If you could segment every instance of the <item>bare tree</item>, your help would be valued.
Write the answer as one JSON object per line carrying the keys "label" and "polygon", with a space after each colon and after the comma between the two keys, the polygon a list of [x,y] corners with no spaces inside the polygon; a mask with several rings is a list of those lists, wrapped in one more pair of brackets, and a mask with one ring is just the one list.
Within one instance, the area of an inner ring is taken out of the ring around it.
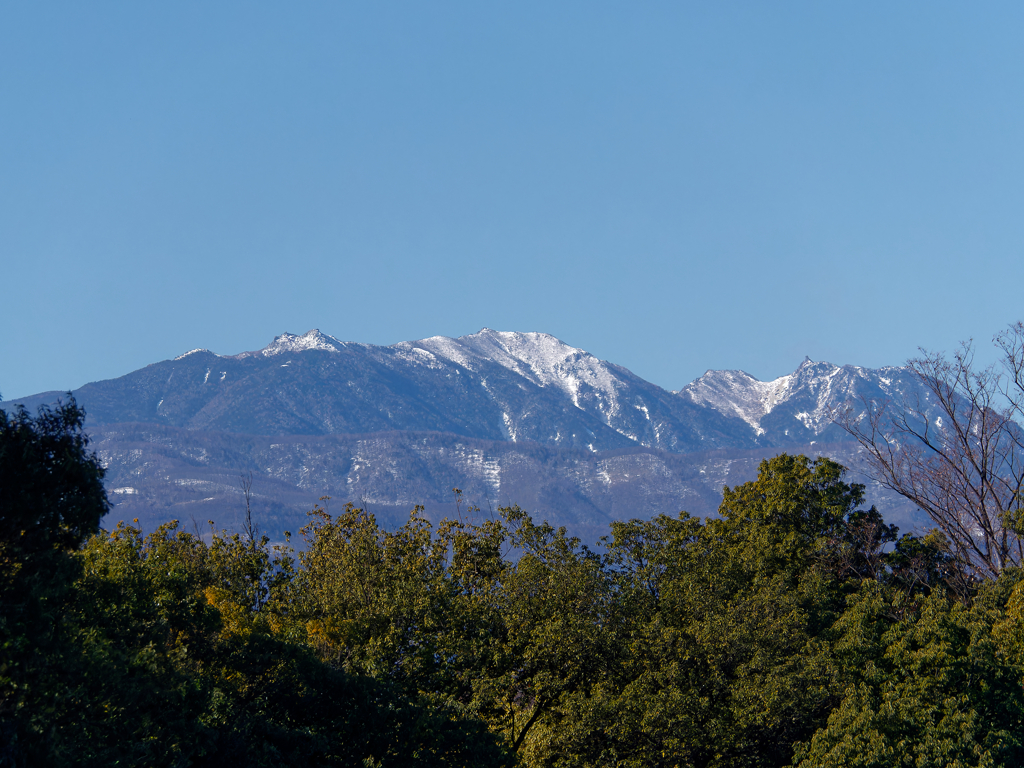
{"label": "bare tree", "polygon": [[245,519],[243,523],[243,534],[249,542],[250,547],[254,552],[258,547],[257,540],[260,534],[259,527],[253,519],[251,505],[252,495],[253,475],[250,470],[247,475],[244,473],[240,474],[240,488],[243,494],[245,506]]}
{"label": "bare tree", "polygon": [[981,369],[975,364],[973,342],[963,343],[950,359],[939,353],[926,352],[907,363],[920,382],[923,392],[909,393],[885,402],[863,399],[859,408],[850,403],[833,415],[835,421],[861,443],[877,481],[922,508],[945,536],[958,563],[979,577],[997,577],[1005,568],[1024,564],[1024,551],[1018,531],[1022,530],[1020,515],[1021,492],[1024,487],[1024,431],[1021,424],[1024,401],[1024,324],[1017,323],[994,339],[1003,356],[998,363]]}

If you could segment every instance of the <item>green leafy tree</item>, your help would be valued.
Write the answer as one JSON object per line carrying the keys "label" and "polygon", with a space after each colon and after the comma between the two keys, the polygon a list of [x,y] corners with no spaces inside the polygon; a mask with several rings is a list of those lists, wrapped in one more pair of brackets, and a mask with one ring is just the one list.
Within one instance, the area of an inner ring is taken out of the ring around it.
{"label": "green leafy tree", "polygon": [[401,685],[336,668],[318,657],[299,618],[295,567],[288,548],[275,548],[251,525],[243,536],[213,531],[210,544],[170,523],[144,538],[136,526],[119,524],[111,534],[96,531],[108,507],[101,483],[103,473],[82,434],[83,413],[72,404],[31,417],[21,410],[11,418],[0,412],[0,568],[0,765],[275,766],[316,765],[438,766],[505,765],[505,756],[483,722],[469,717],[453,718],[447,709],[407,695]]}
{"label": "green leafy tree", "polygon": [[98,526],[109,505],[102,485],[103,470],[88,449],[88,441],[83,432],[84,412],[70,399],[54,409],[42,408],[34,418],[21,407],[12,413],[0,410],[0,764],[15,764],[44,753],[53,737],[53,713],[67,714],[75,698],[54,683],[62,677],[60,660],[70,653],[62,616],[81,566],[73,552]]}
{"label": "green leafy tree", "polygon": [[835,462],[783,455],[762,463],[757,480],[725,491],[719,518],[702,522],[684,515],[614,524],[605,564],[616,580],[614,630],[617,666],[577,702],[575,727],[563,730],[561,756],[553,750],[547,763],[572,765],[687,766],[785,765],[790,762],[794,743],[810,737],[825,720],[842,693],[835,686],[837,671],[818,640],[839,615],[843,604],[842,582],[825,564],[827,554],[844,535],[846,522],[859,511],[862,488],[844,482],[844,469]]}
{"label": "green leafy tree", "polygon": [[[451,713],[451,718],[481,718],[502,740],[511,755],[544,750],[550,734],[565,726],[564,703],[604,673],[607,628],[604,619],[612,603],[609,584],[599,559],[560,529],[536,523],[516,507],[499,510],[500,518],[475,525],[465,521],[443,521],[435,532],[418,511],[396,532],[385,532],[367,512],[348,506],[335,518],[322,509],[314,510],[297,584],[304,601],[307,637],[323,658],[341,668],[395,683],[407,693]],[[519,553],[515,560],[504,559],[509,550]]]}
{"label": "green leafy tree", "polygon": [[[1006,584],[988,586],[970,608],[937,590],[922,598],[908,611],[902,594],[876,582],[864,582],[835,626],[833,648],[847,684],[844,696],[815,735],[797,750],[796,762],[804,768],[828,768],[832,766],[912,766],[916,768],[1019,765],[1024,759],[1021,737],[1024,713],[1019,652],[1019,618],[1006,612]],[[1010,572],[1002,580],[1017,579]]]}
{"label": "green leafy tree", "polygon": [[110,533],[97,530],[107,506],[100,468],[82,432],[83,414],[73,403],[32,416],[20,410],[0,422],[0,766],[48,765],[245,766],[726,766],[1004,766],[1024,764],[1024,585],[1018,570],[1005,567],[996,579],[970,581],[942,532],[902,537],[875,509],[861,510],[863,491],[831,460],[782,455],[761,463],[756,481],[725,489],[719,517],[702,521],[685,515],[614,523],[601,557],[570,535],[511,506],[478,523],[465,514],[432,527],[417,507],[405,525],[387,532],[365,511],[349,505],[336,515],[314,508],[297,559],[288,544],[273,547],[248,514],[243,532],[183,532],[174,521],[144,537],[138,527],[121,523]]}

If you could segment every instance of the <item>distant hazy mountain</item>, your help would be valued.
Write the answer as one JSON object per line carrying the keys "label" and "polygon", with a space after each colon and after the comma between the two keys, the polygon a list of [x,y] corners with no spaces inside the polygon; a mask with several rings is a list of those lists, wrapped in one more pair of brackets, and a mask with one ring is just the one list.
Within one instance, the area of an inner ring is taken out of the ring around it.
{"label": "distant hazy mountain", "polygon": [[[275,537],[285,530],[296,532],[305,523],[305,514],[321,496],[330,496],[333,511],[348,501],[367,508],[390,527],[402,523],[414,505],[424,505],[432,520],[456,513],[452,489],[461,488],[467,500],[481,508],[473,517],[483,519],[499,506],[517,504],[538,518],[562,525],[591,543],[609,532],[610,521],[687,511],[702,516],[716,512],[724,485],[735,485],[754,478],[759,462],[779,449],[721,450],[684,454],[644,448],[603,451],[466,438],[446,433],[404,431],[356,435],[253,436],[142,424],[124,424],[93,427],[93,446],[108,469],[107,488],[115,507],[110,522],[139,518],[147,531],[173,518],[205,530],[207,520],[229,528],[241,522],[240,474],[254,472],[253,508],[261,525]],[[921,522],[906,505],[869,482],[870,499],[905,531]],[[807,445],[802,452],[829,455],[849,466],[858,466],[856,443]],[[864,483],[867,479],[855,473],[852,479]]]}
{"label": "distant hazy mountain", "polygon": [[[483,331],[458,338],[437,337],[387,346],[343,342],[314,330],[300,336],[284,333],[262,350],[225,357],[201,348],[114,379],[88,384],[75,391],[108,469],[108,486],[120,509],[155,523],[170,517],[205,519],[238,506],[234,477],[253,470],[265,518],[274,528],[297,527],[294,518],[325,492],[343,500],[370,500],[390,515],[417,502],[443,504],[453,486],[465,487],[487,504],[521,503],[582,530],[595,531],[612,519],[688,508],[702,514],[713,510],[723,482],[741,482],[754,476],[757,460],[782,450],[828,453],[856,466],[858,449],[828,416],[846,402],[918,392],[916,379],[903,368],[866,369],[806,360],[794,373],[764,383],[741,371],[711,371],[674,393],[546,334]],[[45,393],[17,401],[30,408],[55,400],[59,393]]]}

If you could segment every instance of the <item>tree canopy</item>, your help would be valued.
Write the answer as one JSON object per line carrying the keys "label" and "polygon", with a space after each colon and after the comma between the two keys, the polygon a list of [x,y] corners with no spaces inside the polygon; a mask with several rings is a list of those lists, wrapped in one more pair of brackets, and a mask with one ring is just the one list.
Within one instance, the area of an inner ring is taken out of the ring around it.
{"label": "tree canopy", "polygon": [[833,460],[784,455],[763,462],[756,480],[725,490],[719,517],[700,520],[684,514],[616,522],[594,548],[512,506],[486,516],[479,510],[433,525],[418,509],[396,530],[385,530],[367,510],[348,505],[331,513],[328,499],[311,511],[297,554],[289,542],[272,543],[252,526],[242,533],[166,525],[145,535],[134,523],[98,530],[107,507],[100,466],[82,431],[82,414],[72,401],[54,411],[0,416],[0,765],[143,765],[804,766],[1009,766],[1023,763],[1024,585],[1013,567],[988,580],[966,580],[942,535],[900,537]]}

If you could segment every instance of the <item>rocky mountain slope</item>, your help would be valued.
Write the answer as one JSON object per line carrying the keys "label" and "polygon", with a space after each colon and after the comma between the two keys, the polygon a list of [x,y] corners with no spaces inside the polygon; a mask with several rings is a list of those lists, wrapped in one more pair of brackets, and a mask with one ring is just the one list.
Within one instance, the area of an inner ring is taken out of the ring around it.
{"label": "rocky mountain slope", "polygon": [[869,369],[848,365],[840,367],[826,362],[813,362],[808,358],[792,373],[767,382],[760,381],[742,371],[709,371],[676,394],[695,404],[715,411],[731,419],[739,419],[749,426],[761,444],[780,446],[809,443],[813,441],[845,441],[851,438],[833,422],[832,414],[845,404],[860,410],[863,400],[878,401],[920,398],[926,409],[931,395],[908,369],[900,367]]}
{"label": "rocky mountain slope", "polygon": [[[465,502],[480,508],[472,517],[480,521],[499,506],[517,504],[539,519],[546,519],[593,543],[608,533],[610,521],[687,511],[698,516],[716,512],[723,488],[755,478],[759,462],[779,452],[776,448],[714,451],[680,454],[643,447],[598,452],[530,443],[481,440],[440,433],[406,431],[353,435],[253,436],[152,425],[124,424],[92,428],[93,446],[108,468],[107,487],[115,506],[111,522],[139,518],[147,531],[172,518],[205,531],[208,519],[229,528],[240,524],[244,507],[239,479],[252,471],[253,508],[261,525],[275,536],[297,531],[305,523],[305,513],[324,495],[335,510],[347,501],[368,509],[390,527],[402,523],[415,505],[423,505],[431,520],[456,514],[453,488],[462,489]],[[855,469],[850,479],[868,484],[871,501],[886,511],[886,518],[906,531],[924,522],[912,510],[857,471],[861,461],[855,443],[809,445],[803,452],[828,455]]]}
{"label": "rocky mountain slope", "polygon": [[[531,441],[600,450],[640,445],[680,452],[746,443],[746,425],[693,403],[546,334],[504,333],[488,330],[456,339],[437,337],[385,347],[340,341],[314,330],[300,336],[284,334],[262,350],[227,357],[199,349],[112,380],[88,384],[73,393],[95,423],[146,422],[197,430],[213,429],[244,434],[349,434],[393,430],[428,430],[492,440]],[[23,399],[26,404],[54,399],[56,392]]]}
{"label": "rocky mountain slope", "polygon": [[[85,385],[73,393],[89,414],[88,427],[108,468],[108,485],[120,516],[137,516],[154,524],[172,517],[202,520],[238,513],[238,473],[254,472],[261,514],[273,530],[297,529],[301,515],[321,495],[372,505],[388,517],[424,502],[439,516],[448,507],[451,487],[462,487],[480,506],[516,503],[590,535],[613,519],[687,510],[704,515],[715,510],[723,483],[743,482],[755,474],[758,459],[785,450],[832,455],[856,466],[857,447],[829,418],[843,403],[918,393],[916,380],[903,368],[866,369],[805,360],[794,373],[764,383],[741,371],[711,371],[674,393],[546,334],[483,331],[458,338],[436,337],[388,346],[343,342],[315,330],[302,335],[283,334],[261,350],[229,356],[198,349],[118,378]],[[55,400],[59,393],[44,393],[17,401],[31,408]],[[891,513],[909,521],[910,510]]]}

